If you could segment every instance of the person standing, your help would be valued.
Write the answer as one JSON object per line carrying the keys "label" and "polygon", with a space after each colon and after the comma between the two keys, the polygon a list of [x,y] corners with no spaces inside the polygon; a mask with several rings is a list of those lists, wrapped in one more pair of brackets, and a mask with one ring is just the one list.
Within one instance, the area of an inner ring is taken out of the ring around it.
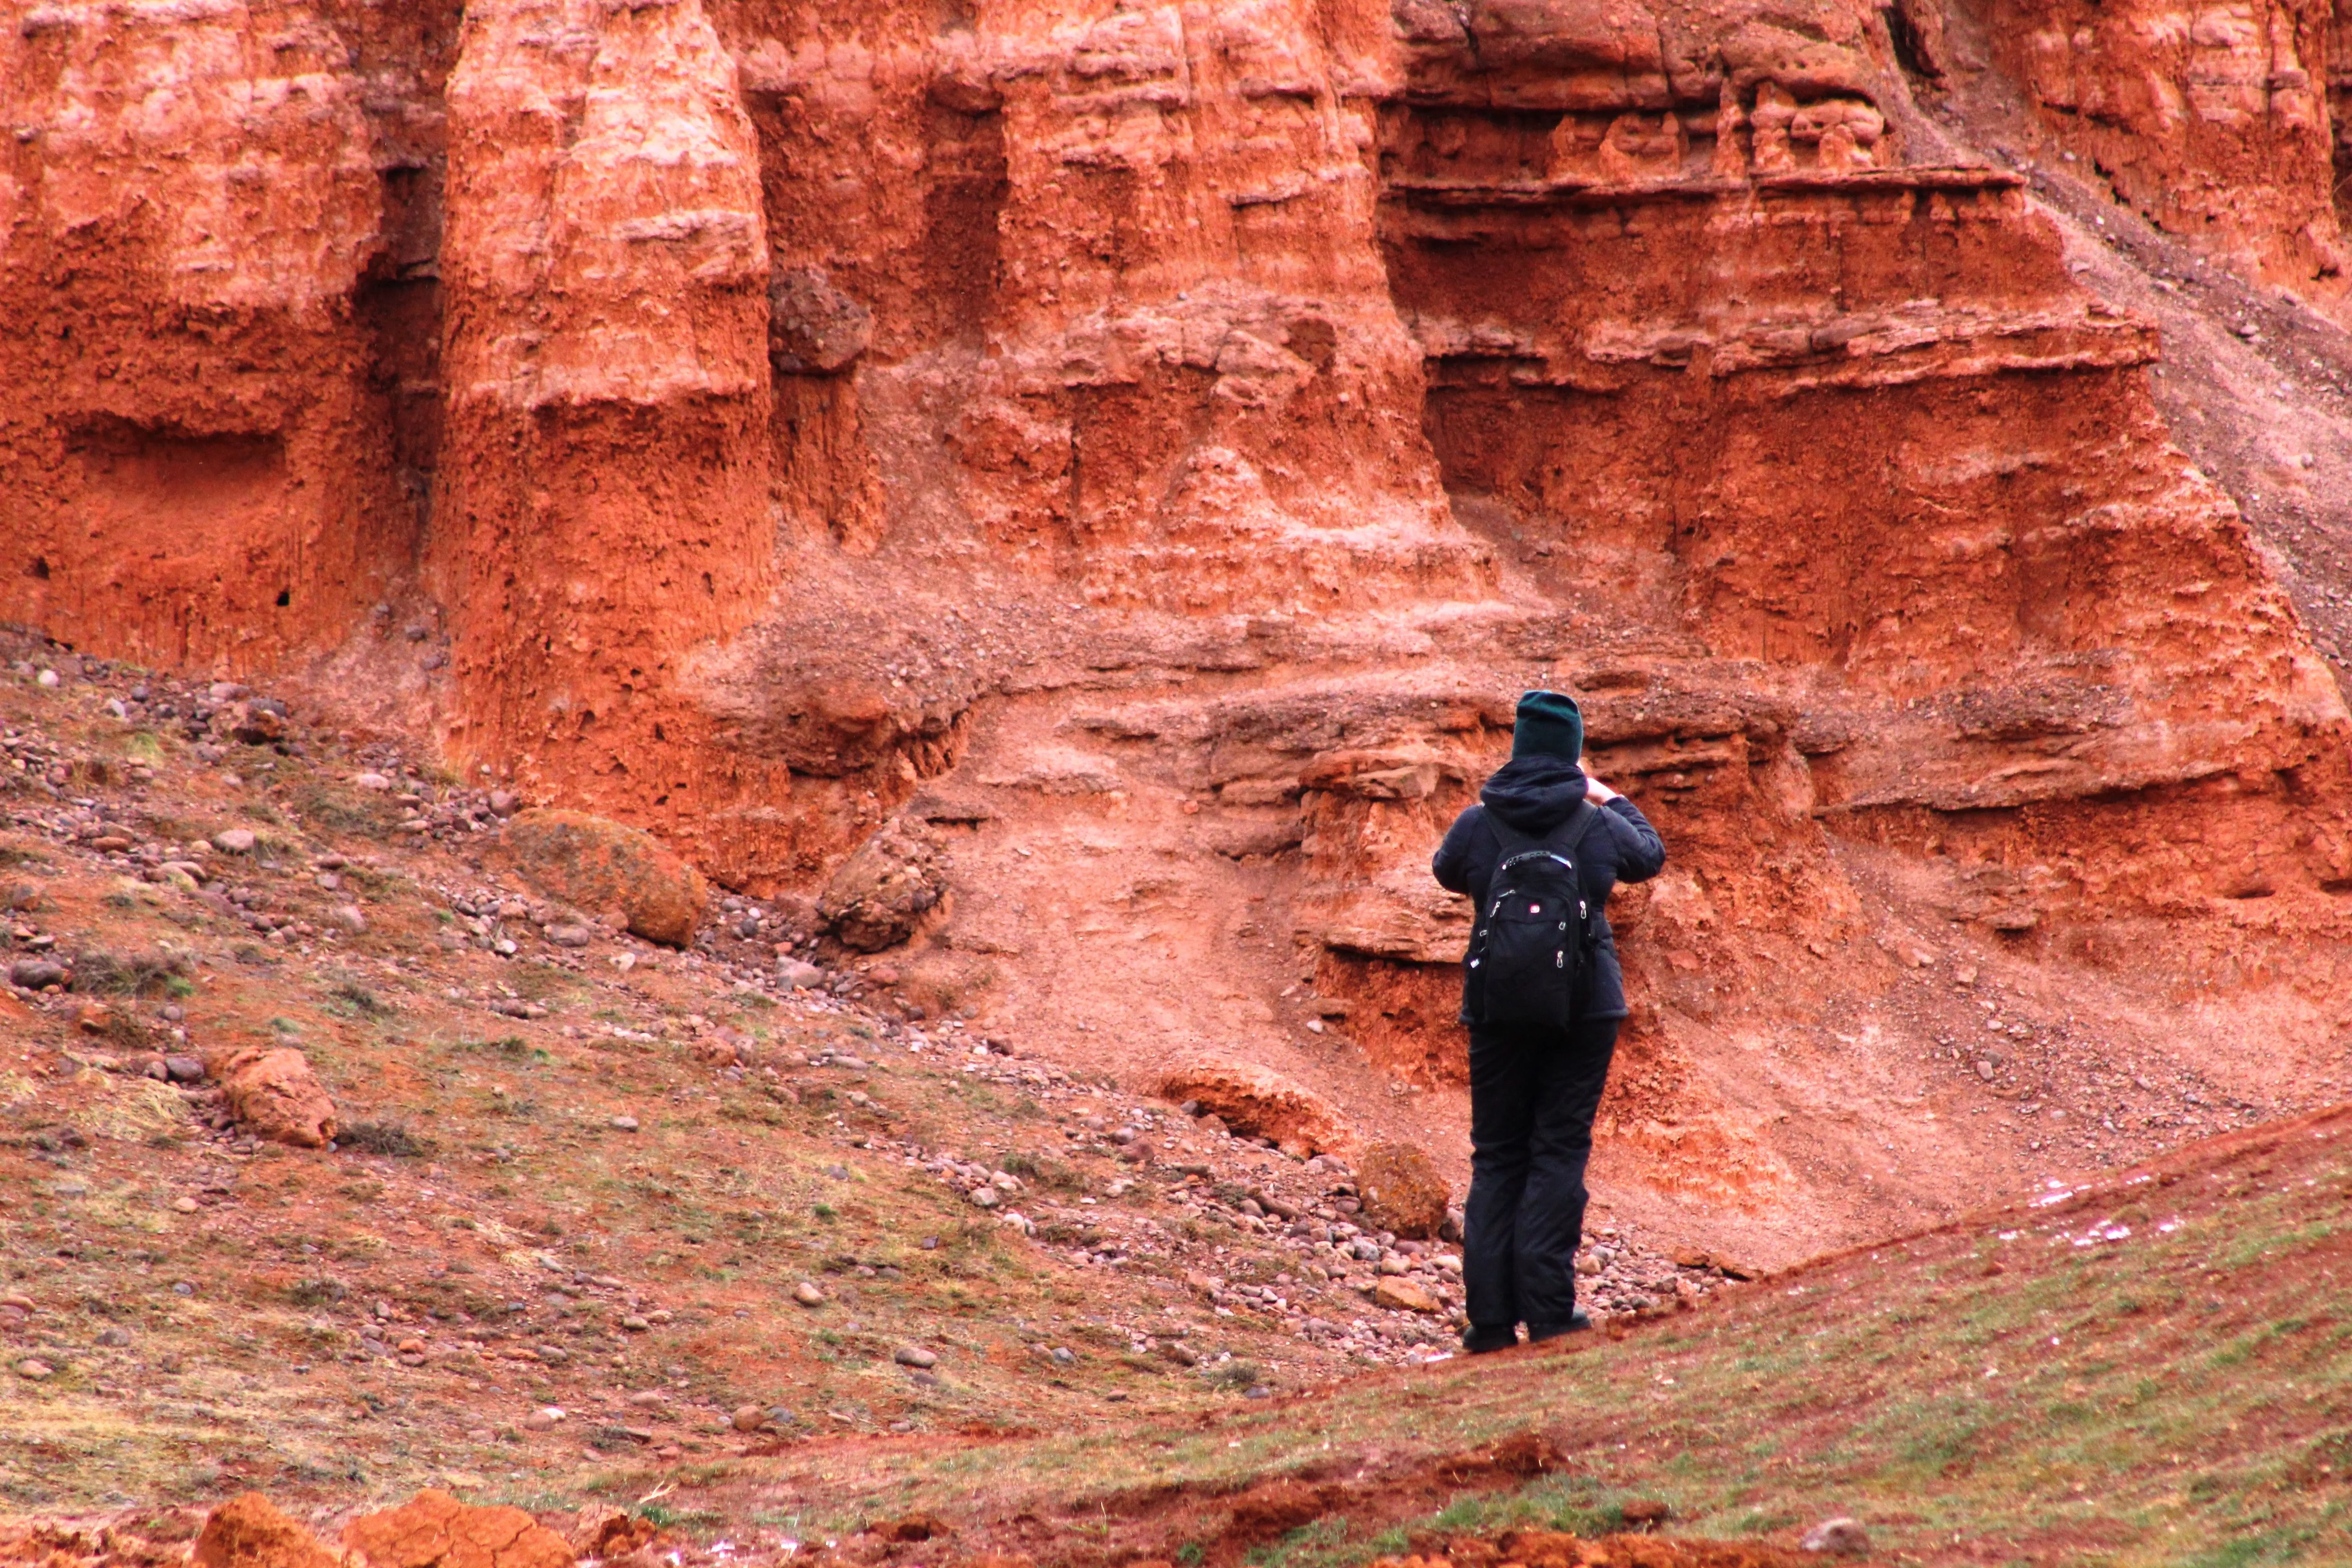
{"label": "person standing", "polygon": [[1627,1003],[1604,905],[1615,885],[1654,878],[1666,861],[1664,842],[1635,805],[1582,768],[1583,721],[1576,700],[1559,691],[1528,690],[1517,703],[1511,756],[1452,826],[1432,861],[1440,886],[1473,900],[1476,921],[1466,963],[1462,1022],[1468,1026],[1472,1112],[1472,1180],[1465,1216],[1465,1349],[1474,1354],[1514,1345],[1523,1321],[1531,1343],[1591,1326],[1575,1296],[1574,1258],[1580,1242],[1591,1131]]}

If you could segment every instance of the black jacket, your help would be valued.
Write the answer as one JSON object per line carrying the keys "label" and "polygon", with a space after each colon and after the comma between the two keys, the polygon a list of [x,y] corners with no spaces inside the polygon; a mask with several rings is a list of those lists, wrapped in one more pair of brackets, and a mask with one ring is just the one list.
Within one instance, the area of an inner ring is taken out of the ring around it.
{"label": "black jacket", "polygon": [[[1520,833],[1539,837],[1563,823],[1585,796],[1586,778],[1580,767],[1551,758],[1533,757],[1513,760],[1493,774],[1482,792],[1482,804],[1469,807],[1457,817],[1433,858],[1433,872],[1444,889],[1470,896],[1475,910],[1485,910],[1502,848],[1489,813]],[[1612,798],[1584,836],[1576,861],[1584,896],[1595,911],[1575,1016],[1580,1019],[1621,1018],[1627,1013],[1620,965],[1603,905],[1617,882],[1641,882],[1657,875],[1665,862],[1665,849],[1657,833],[1629,799]]]}

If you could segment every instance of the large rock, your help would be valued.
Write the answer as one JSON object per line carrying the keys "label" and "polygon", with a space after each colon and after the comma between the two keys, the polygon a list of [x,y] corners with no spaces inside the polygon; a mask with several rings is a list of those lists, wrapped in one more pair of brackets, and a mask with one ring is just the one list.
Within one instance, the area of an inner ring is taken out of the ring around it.
{"label": "large rock", "polygon": [[505,831],[507,844],[521,874],[551,897],[595,912],[620,911],[631,931],[647,940],[681,947],[690,941],[708,898],[707,885],[698,871],[651,837],[639,830],[588,813],[537,808],[512,818]]}
{"label": "large rock", "polygon": [[511,1506],[470,1507],[442,1490],[425,1489],[402,1507],[357,1518],[344,1529],[341,1541],[357,1568],[572,1568],[574,1553],[562,1536],[537,1522],[530,1514]]}
{"label": "large rock", "polygon": [[252,1047],[236,1051],[215,1070],[230,1109],[239,1124],[257,1137],[298,1147],[322,1148],[335,1138],[340,1126],[336,1106],[299,1050],[293,1048]]}
{"label": "large rock", "polygon": [[936,845],[912,826],[897,821],[874,836],[841,866],[818,903],[818,915],[845,946],[863,952],[877,952],[906,941],[943,898],[946,889],[944,858]]}
{"label": "large rock", "polygon": [[194,1546],[189,1560],[194,1568],[341,1568],[341,1558],[320,1543],[310,1531],[281,1511],[260,1493],[248,1491],[213,1510]]}
{"label": "large rock", "polygon": [[1444,1220],[1451,1194],[1448,1185],[1429,1155],[1416,1145],[1383,1141],[1366,1146],[1354,1162],[1355,1179],[1364,1217],[1376,1228],[1391,1231],[1399,1237],[1420,1239],[1436,1236]]}
{"label": "large rock", "polygon": [[786,374],[835,374],[848,367],[870,344],[871,312],[831,284],[822,268],[780,269],[771,281],[769,340],[772,363]]}
{"label": "large rock", "polygon": [[1279,1144],[1303,1152],[1346,1152],[1356,1142],[1339,1114],[1324,1099],[1264,1067],[1234,1061],[1199,1061],[1175,1068],[1163,1077],[1160,1091],[1171,1100],[1198,1101],[1205,1111],[1214,1113],[1243,1136],[1273,1138]]}

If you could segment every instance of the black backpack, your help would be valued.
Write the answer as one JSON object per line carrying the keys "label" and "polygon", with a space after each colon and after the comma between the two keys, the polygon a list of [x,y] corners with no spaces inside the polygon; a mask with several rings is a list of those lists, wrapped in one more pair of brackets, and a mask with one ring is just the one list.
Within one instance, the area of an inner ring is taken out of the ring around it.
{"label": "black backpack", "polygon": [[1582,970],[1590,913],[1573,858],[1601,811],[1588,801],[1543,839],[1531,838],[1507,826],[1490,811],[1486,817],[1502,846],[1486,910],[1482,910],[1466,954],[1465,1023],[1564,1030],[1570,1026]]}

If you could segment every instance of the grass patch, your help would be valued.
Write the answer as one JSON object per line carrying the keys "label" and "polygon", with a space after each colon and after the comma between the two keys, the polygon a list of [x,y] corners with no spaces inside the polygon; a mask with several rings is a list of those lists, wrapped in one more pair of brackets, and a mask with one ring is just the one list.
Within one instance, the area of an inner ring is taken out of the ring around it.
{"label": "grass patch", "polygon": [[430,1142],[415,1134],[401,1123],[394,1121],[364,1121],[355,1122],[341,1131],[337,1139],[339,1147],[346,1151],[399,1158],[422,1158],[433,1152]]}
{"label": "grass patch", "polygon": [[393,1017],[396,1009],[368,988],[353,981],[343,981],[328,991],[329,1010],[343,1016],[355,1016],[378,1020]]}
{"label": "grass patch", "polygon": [[392,822],[387,813],[368,799],[332,788],[312,780],[297,786],[289,795],[288,805],[301,820],[311,826],[331,832],[381,837],[389,831]]}
{"label": "grass patch", "polygon": [[192,961],[185,955],[157,951],[122,955],[102,949],[90,949],[74,958],[74,990],[88,994],[149,997],[166,994],[188,994]]}

